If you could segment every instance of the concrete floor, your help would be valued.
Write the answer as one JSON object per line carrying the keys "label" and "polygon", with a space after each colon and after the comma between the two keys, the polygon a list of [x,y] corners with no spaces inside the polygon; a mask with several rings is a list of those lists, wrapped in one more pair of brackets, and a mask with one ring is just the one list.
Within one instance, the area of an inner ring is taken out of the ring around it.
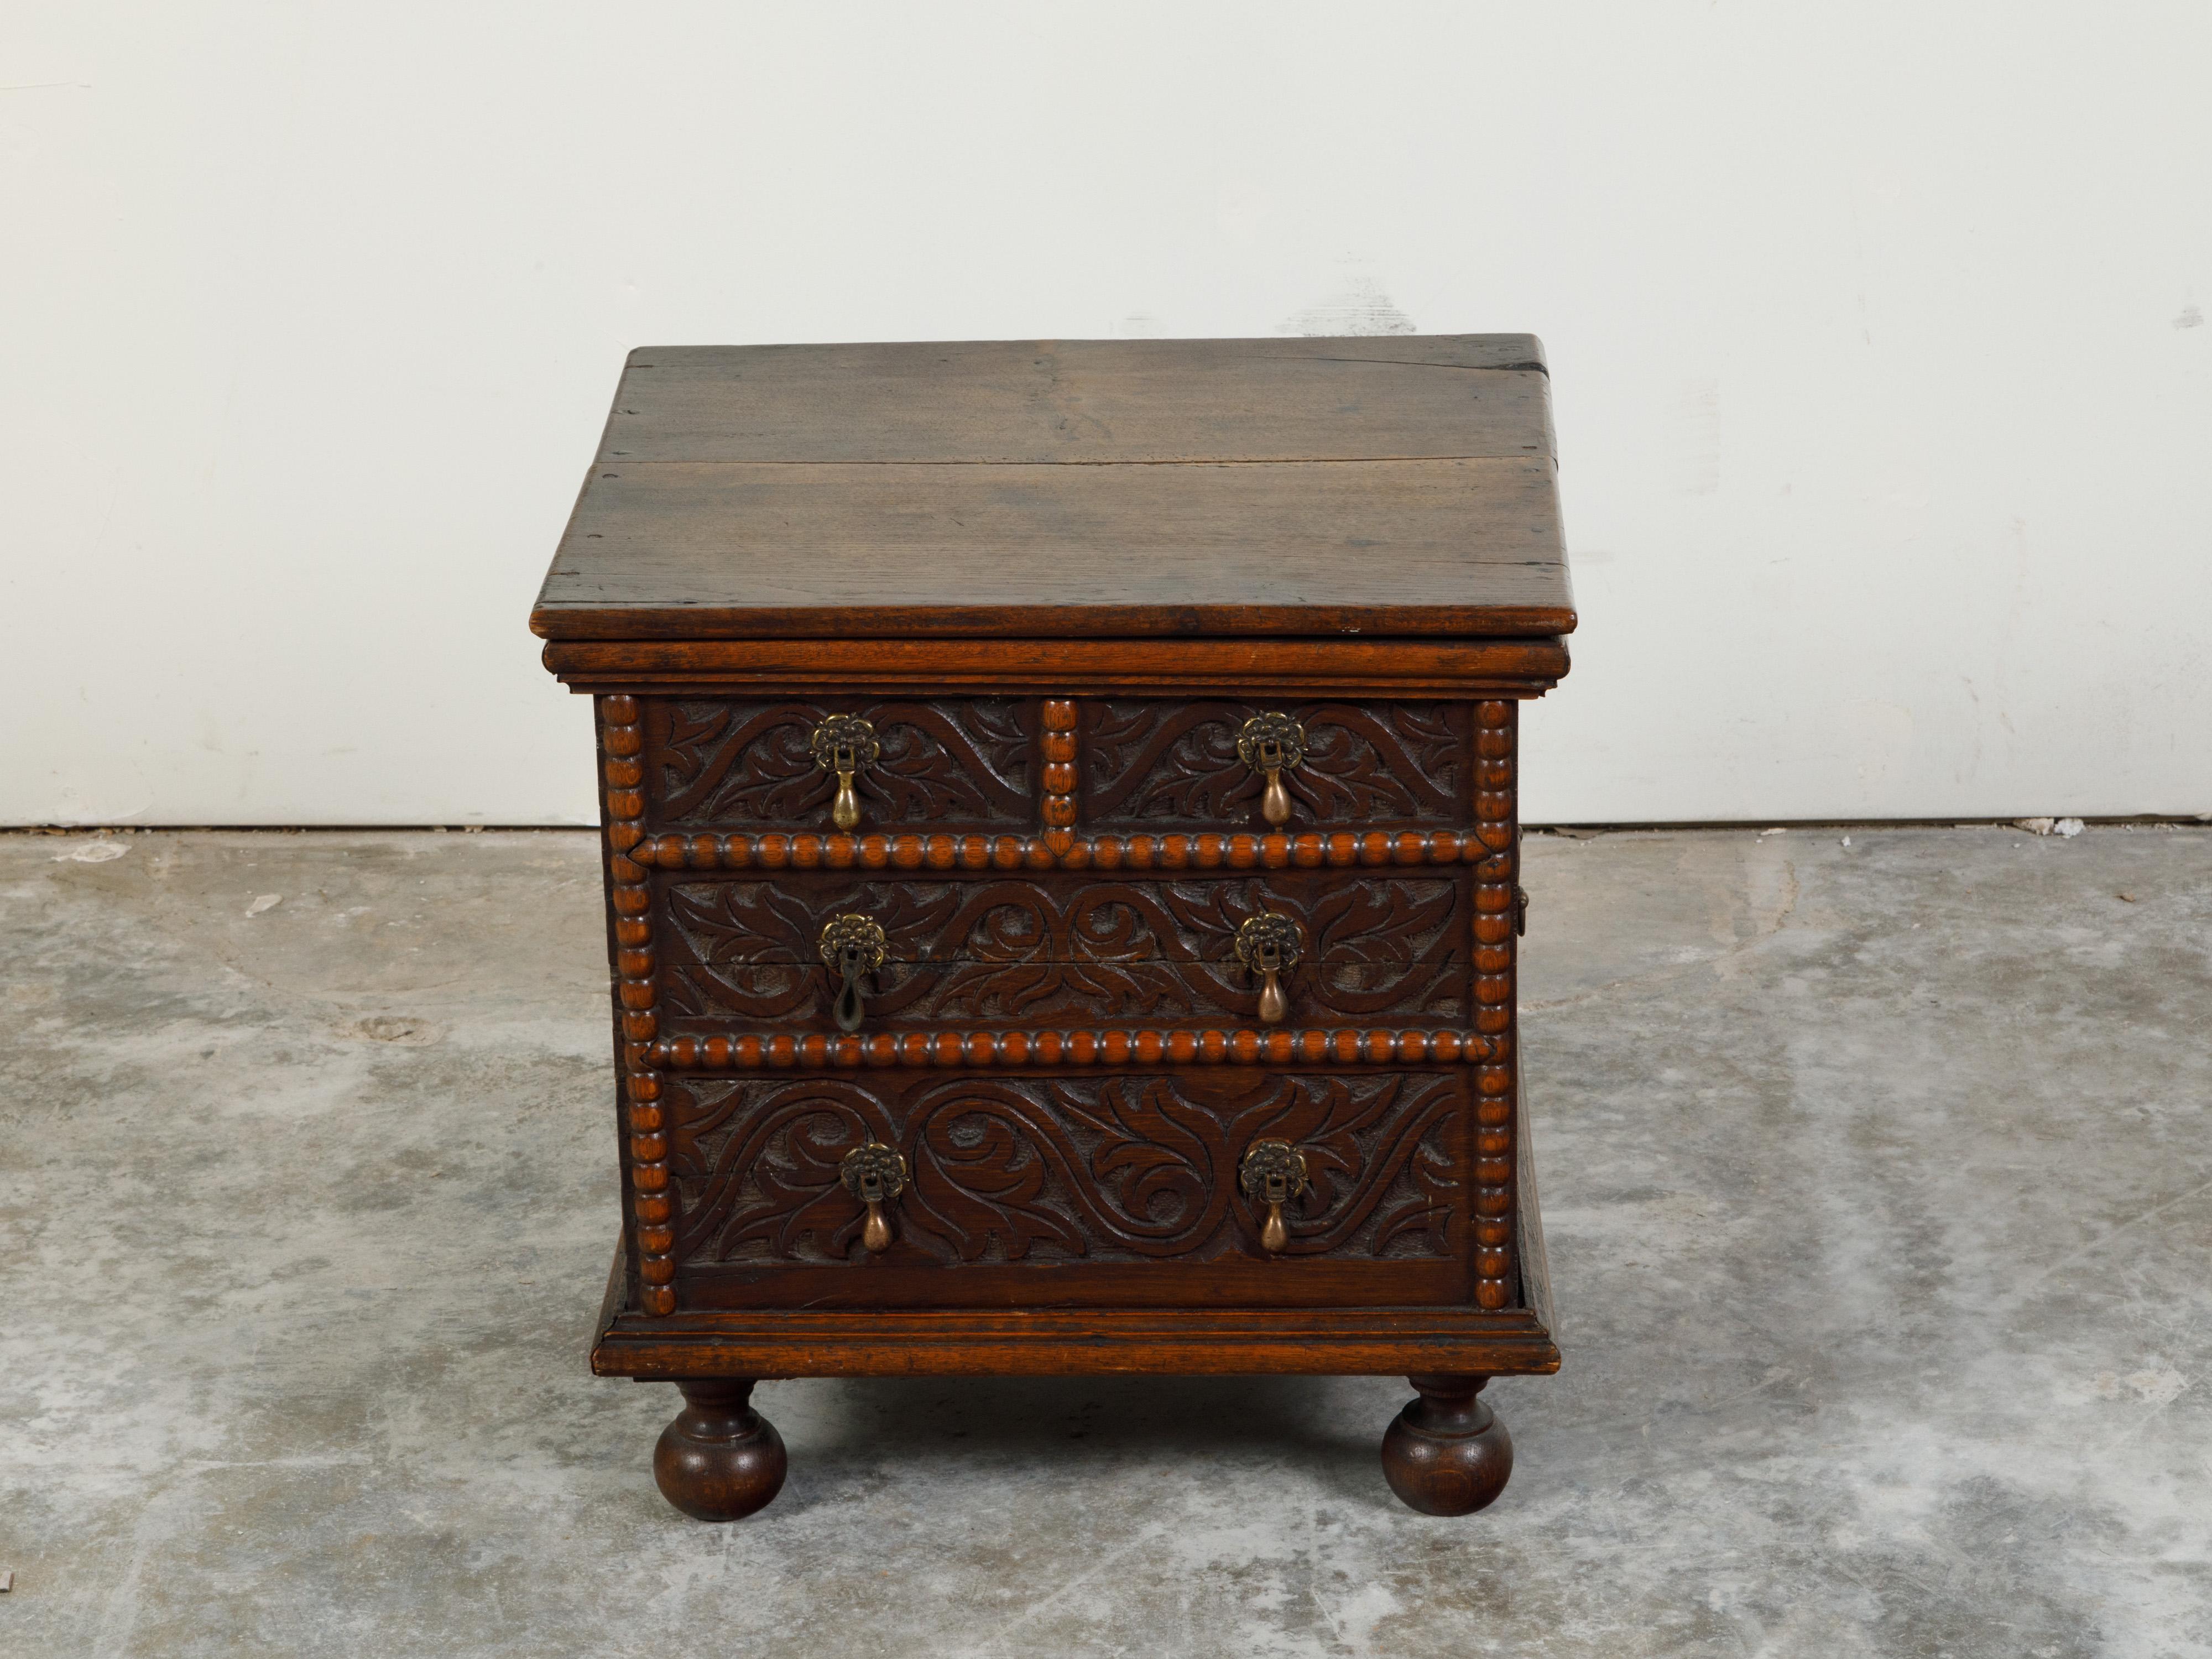
{"label": "concrete floor", "polygon": [[592,840],[579,834],[138,834],[109,841],[0,836],[0,1292],[1,1650],[9,1655],[1448,1655],[2170,1656],[2212,1650],[2212,832],[2147,829],[2048,840],[1996,830],[1643,834],[1530,841],[1526,1044],[1565,1370],[1492,1387],[1520,1459],[1504,1499],[1470,1521],[1417,1517],[1386,1492],[1375,1446],[1407,1391],[1394,1379],[775,1382],[759,1395],[791,1448],[791,1481],[770,1510],[732,1528],[684,1521],[653,1491],[647,1456],[674,1390],[590,1378],[583,1356],[615,1232],[604,962]]}

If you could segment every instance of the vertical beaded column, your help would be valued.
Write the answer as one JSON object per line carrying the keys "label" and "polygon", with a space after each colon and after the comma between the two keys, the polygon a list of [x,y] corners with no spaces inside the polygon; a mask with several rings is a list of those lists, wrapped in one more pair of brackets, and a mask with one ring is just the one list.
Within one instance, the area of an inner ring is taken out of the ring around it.
{"label": "vertical beaded column", "polygon": [[1517,861],[1515,758],[1517,703],[1496,700],[1475,705],[1475,833],[1485,852],[1474,870],[1475,1028],[1498,1044],[1494,1060],[1474,1068],[1477,1088],[1474,1206],[1474,1300],[1485,1310],[1511,1306],[1515,1291],[1513,1254],[1514,1080],[1517,1061],[1514,1033],[1516,892]]}
{"label": "vertical beaded column", "polygon": [[1073,827],[1076,820],[1076,705],[1072,700],[1048,699],[1042,702],[1041,748],[1044,762],[1042,781],[1044,793],[1041,810],[1044,828],[1042,840],[1055,857],[1064,856],[1073,844]]}
{"label": "vertical beaded column", "polygon": [[630,855],[644,836],[643,740],[636,698],[616,694],[598,698],[605,781],[609,890],[615,931],[615,992],[622,1034],[622,1075],[627,1127],[634,1242],[643,1310],[656,1316],[675,1311],[672,1204],[666,1160],[668,1144],[660,1077],[652,1067],[650,1050],[657,1033],[649,872]]}

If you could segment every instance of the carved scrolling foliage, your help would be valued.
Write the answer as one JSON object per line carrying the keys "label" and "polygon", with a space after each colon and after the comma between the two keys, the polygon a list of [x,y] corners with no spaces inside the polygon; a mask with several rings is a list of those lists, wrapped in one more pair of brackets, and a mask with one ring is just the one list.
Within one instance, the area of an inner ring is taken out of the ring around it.
{"label": "carved scrolling foliage", "polygon": [[677,883],[667,890],[668,915],[682,949],[668,955],[667,1006],[672,1013],[703,1017],[721,1010],[762,1021],[813,1013],[824,986],[813,945],[828,918],[848,912],[867,915],[885,930],[890,961],[875,974],[868,1006],[878,1020],[1081,1018],[1252,1014],[1257,990],[1233,953],[1238,927],[1265,911],[1292,916],[1308,944],[1291,988],[1309,1012],[1357,1016],[1455,1012],[1466,1006],[1466,968],[1459,884],[1449,879],[1373,879],[1328,882],[1254,878],[1068,884],[1018,878],[986,882]]}
{"label": "carved scrolling foliage", "polygon": [[679,1251],[685,1261],[841,1262],[858,1258],[862,1212],[836,1177],[842,1157],[871,1139],[898,1147],[914,1174],[899,1202],[896,1254],[917,1264],[1030,1260],[1150,1261],[1256,1255],[1259,1219],[1237,1188],[1236,1162],[1255,1139],[1290,1139],[1305,1154],[1310,1186],[1288,1209],[1291,1256],[1449,1257],[1463,1197],[1455,1141],[1459,1084],[1450,1077],[1403,1073],[1363,1077],[975,1079],[899,1083],[757,1079],[678,1087],[672,1167],[680,1199]]}
{"label": "carved scrolling foliage", "polygon": [[[1255,820],[1265,781],[1239,756],[1236,739],[1245,720],[1262,710],[1255,703],[1131,699],[1085,702],[1083,821],[1098,825],[1173,823],[1207,825]],[[1466,705],[1445,702],[1386,702],[1368,706],[1344,703],[1296,704],[1287,710],[1305,730],[1304,761],[1281,775],[1293,803],[1293,823],[1456,823],[1464,816],[1468,735]]]}
{"label": "carved scrolling foliage", "polygon": [[1028,781],[1036,705],[1022,700],[980,698],[865,702],[849,700],[769,702],[680,699],[659,704],[665,722],[651,757],[660,823],[694,825],[738,821],[800,829],[826,829],[836,780],[817,764],[810,743],[815,728],[831,713],[859,714],[873,725],[881,745],[878,757],[858,773],[854,782],[866,823],[874,825],[921,823],[1027,824],[1035,817]]}

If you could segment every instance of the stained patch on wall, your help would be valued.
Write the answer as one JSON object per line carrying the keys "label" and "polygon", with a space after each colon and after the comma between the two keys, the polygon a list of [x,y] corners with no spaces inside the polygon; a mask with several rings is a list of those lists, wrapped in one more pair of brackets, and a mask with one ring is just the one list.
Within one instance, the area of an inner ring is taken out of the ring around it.
{"label": "stained patch on wall", "polygon": [[1721,450],[1721,414],[1717,380],[1700,379],[1685,382],[1680,396],[1675,432],[1676,456],[1675,473],[1681,493],[1691,495],[1717,495],[1719,487]]}
{"label": "stained patch on wall", "polygon": [[1373,277],[1362,274],[1349,275],[1323,299],[1286,319],[1278,328],[1279,333],[1312,337],[1411,334],[1419,331],[1414,320],[1399,307]]}

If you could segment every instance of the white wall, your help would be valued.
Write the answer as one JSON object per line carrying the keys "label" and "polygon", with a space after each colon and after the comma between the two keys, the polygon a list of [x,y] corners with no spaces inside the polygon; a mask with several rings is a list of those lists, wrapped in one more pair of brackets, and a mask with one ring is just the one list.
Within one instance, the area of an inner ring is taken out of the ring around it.
{"label": "white wall", "polygon": [[586,713],[540,671],[524,617],[591,451],[623,351],[641,343],[1272,333],[1370,328],[1536,331],[1550,349],[1583,627],[1574,675],[1531,717],[1528,812],[1562,821],[2204,811],[2212,802],[2212,6],[2179,3],[1398,5],[778,6],[12,3],[0,16],[0,583],[4,820],[199,823],[558,822],[592,817]]}

